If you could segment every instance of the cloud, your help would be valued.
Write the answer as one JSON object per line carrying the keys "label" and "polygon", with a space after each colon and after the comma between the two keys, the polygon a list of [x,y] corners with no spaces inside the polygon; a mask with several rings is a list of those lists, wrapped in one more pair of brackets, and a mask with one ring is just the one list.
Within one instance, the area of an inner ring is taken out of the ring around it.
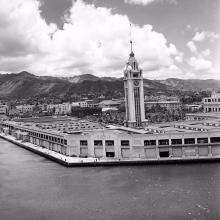
{"label": "cloud", "polygon": [[170,3],[177,4],[177,0],[123,0],[126,2],[124,3],[130,4],[143,5],[145,6],[154,2],[166,2]]}
{"label": "cloud", "polygon": [[211,53],[210,49],[205,49],[207,50],[202,51],[202,55],[207,57],[207,55],[208,57]]}
{"label": "cloud", "polygon": [[[122,69],[128,57],[129,51],[129,20],[127,16],[118,14],[113,14],[111,10],[103,7],[96,8],[93,4],[87,4],[81,0],[75,1],[65,17],[65,22],[62,29],[58,29],[55,24],[47,24],[40,14],[40,3],[35,0],[2,0],[0,11],[0,51],[1,57],[0,72],[20,71],[25,69],[39,75],[72,75],[90,73],[100,76],[122,76]],[[151,25],[138,26],[133,24],[134,51],[138,60],[146,73],[150,70],[162,70],[174,65],[174,58],[182,55],[180,54],[174,44],[168,43],[164,35],[153,30]]]}
{"label": "cloud", "polygon": [[164,67],[159,69],[160,70],[152,70],[147,73],[147,76],[152,79],[156,79],[158,80],[170,78],[174,78],[178,77],[179,78],[187,78],[187,77],[183,71],[177,66],[174,64],[168,67]]}
{"label": "cloud", "polygon": [[195,77],[198,77],[198,75],[200,79],[209,79],[211,78],[216,79],[220,79],[219,77],[220,67],[218,66],[214,66],[212,62],[209,60],[202,58],[191,57],[188,61],[188,63],[192,68],[191,72],[193,73]]}
{"label": "cloud", "polygon": [[192,53],[196,53],[197,52],[197,48],[194,42],[193,41],[189,41],[186,45]]}
{"label": "cloud", "polygon": [[204,32],[196,32],[192,40],[196,42],[201,42],[205,40],[206,39],[210,40],[210,42],[214,42],[215,40],[219,39],[219,35],[213,32],[206,32],[202,31]]}
{"label": "cloud", "polygon": [[44,57],[48,52],[50,50],[52,41],[51,42],[50,34],[56,30],[56,25],[54,24],[47,25],[44,19],[40,15],[40,4],[38,1],[28,0],[1,0],[0,15],[0,60],[1,58],[0,67],[0,72],[14,72],[30,68],[33,63],[38,62],[40,57]]}
{"label": "cloud", "polygon": [[210,71],[213,67],[212,62],[208,60],[201,58],[191,57],[189,61],[188,62],[190,66],[192,66],[195,71]]}

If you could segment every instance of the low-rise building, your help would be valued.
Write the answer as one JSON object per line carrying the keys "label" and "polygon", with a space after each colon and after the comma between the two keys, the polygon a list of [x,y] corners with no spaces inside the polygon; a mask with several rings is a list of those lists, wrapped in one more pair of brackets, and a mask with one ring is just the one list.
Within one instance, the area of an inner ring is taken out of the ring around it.
{"label": "low-rise building", "polygon": [[72,105],[71,103],[63,103],[61,104],[51,104],[47,105],[47,112],[49,112],[53,113],[57,115],[63,115],[71,113]]}
{"label": "low-rise building", "polygon": [[0,115],[6,115],[8,112],[8,106],[4,104],[0,104]]}
{"label": "low-rise building", "polygon": [[220,112],[220,94],[215,92],[213,92],[211,96],[212,97],[208,97],[204,98],[203,99],[204,112]]}
{"label": "low-rise building", "polygon": [[68,156],[100,158],[113,158],[117,160],[126,160],[138,158],[142,159],[157,160],[164,158],[185,158],[183,159],[213,158],[220,157],[220,119],[216,120],[192,121],[178,122],[149,125],[143,129],[138,129],[120,126],[105,126],[97,123],[93,123],[86,121],[74,120],[68,119],[68,121],[56,122],[35,123],[7,121],[0,122],[0,130],[8,135],[12,135],[16,138],[33,144]]}
{"label": "low-rise building", "polygon": [[32,112],[35,106],[36,105],[17,105],[16,108],[19,112],[19,113],[23,114],[28,112]]}
{"label": "low-rise building", "polygon": [[120,100],[104,100],[100,102],[99,105],[100,108],[115,108],[119,107],[122,103],[124,101]]}
{"label": "low-rise building", "polygon": [[55,114],[60,115],[67,114],[71,113],[72,104],[70,103],[61,103],[63,104],[58,104],[55,109]]}
{"label": "low-rise building", "polygon": [[146,108],[150,108],[154,107],[158,105],[163,108],[165,108],[169,110],[173,110],[177,109],[181,107],[181,105],[180,101],[164,101],[160,100],[162,101],[145,101],[145,106]]}
{"label": "low-rise building", "polygon": [[184,105],[184,109],[185,109],[189,111],[193,111],[191,112],[195,111],[198,111],[202,109],[203,107],[203,105],[201,104],[186,104]]}

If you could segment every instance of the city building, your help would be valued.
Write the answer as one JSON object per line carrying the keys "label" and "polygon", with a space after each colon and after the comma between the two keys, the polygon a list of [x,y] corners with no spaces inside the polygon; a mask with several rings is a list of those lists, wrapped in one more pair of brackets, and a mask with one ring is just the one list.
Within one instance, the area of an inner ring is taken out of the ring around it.
{"label": "city building", "polygon": [[16,108],[19,112],[19,113],[24,114],[25,113],[32,112],[35,106],[36,105],[17,105]]}
{"label": "city building", "polygon": [[8,106],[4,104],[0,104],[0,115],[6,115],[8,112]]}
{"label": "city building", "polygon": [[87,101],[80,101],[79,104],[80,107],[83,108],[87,108],[88,106]]}
{"label": "city building", "polygon": [[203,98],[203,102],[204,112],[220,112],[220,94],[215,92],[213,92],[211,96],[212,97]]}
{"label": "city building", "polygon": [[78,102],[78,106],[80,106],[82,108],[92,108],[100,106],[98,105],[100,104],[96,101],[92,100],[86,100]]}
{"label": "city building", "polygon": [[205,112],[207,113],[201,112],[197,112],[199,113],[188,113],[186,114],[186,118],[187,122],[189,120],[193,121],[196,120],[216,120],[220,119],[220,112]]}
{"label": "city building", "polygon": [[143,76],[142,71],[139,67],[137,60],[135,58],[132,48],[132,40],[131,43],[131,50],[128,61],[125,67],[124,72],[124,84],[125,96],[126,118],[126,126],[136,128],[144,127],[147,123],[147,121],[145,118],[144,94],[143,81]]}
{"label": "city building", "polygon": [[188,111],[195,112],[193,111],[198,111],[202,110],[203,106],[202,104],[186,104],[183,106],[185,110],[186,109]]}
{"label": "city building", "polygon": [[116,109],[120,106],[123,101],[121,100],[104,100],[99,103],[99,107],[103,109],[107,108],[112,109],[110,108]]}
{"label": "city building", "polygon": [[61,103],[63,104],[58,104],[55,109],[55,114],[59,115],[63,115],[71,113],[72,104],[70,103]]}
{"label": "city building", "polygon": [[154,107],[158,105],[163,108],[165,108],[169,110],[173,110],[177,109],[181,107],[181,105],[180,101],[170,101],[163,100],[159,101],[145,101],[145,106],[146,108],[150,108]]}
{"label": "city building", "polygon": [[52,113],[54,113],[56,115],[63,115],[71,113],[72,105],[72,103],[62,103],[60,104],[48,104],[46,107],[46,111]]}

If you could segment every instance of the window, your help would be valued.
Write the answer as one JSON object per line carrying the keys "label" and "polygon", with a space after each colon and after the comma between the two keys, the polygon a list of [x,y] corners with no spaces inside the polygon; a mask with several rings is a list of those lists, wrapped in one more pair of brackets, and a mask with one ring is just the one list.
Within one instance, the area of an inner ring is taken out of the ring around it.
{"label": "window", "polygon": [[174,145],[182,144],[182,139],[171,139],[171,144]]}
{"label": "window", "polygon": [[208,138],[197,138],[197,143],[208,143]]}
{"label": "window", "polygon": [[52,137],[52,141],[54,141],[54,137]]}
{"label": "window", "polygon": [[220,142],[220,137],[211,137],[210,139],[211,143],[213,143]]}
{"label": "window", "polygon": [[134,73],[133,76],[134,78],[138,78],[138,74],[136,73]]}
{"label": "window", "polygon": [[58,138],[58,143],[60,143],[60,138]]}
{"label": "window", "polygon": [[94,145],[97,146],[102,146],[103,145],[102,140],[94,140]]}
{"label": "window", "polygon": [[159,145],[169,145],[169,139],[162,139],[158,141]]}
{"label": "window", "polygon": [[211,99],[208,99],[208,102],[211,102]]}
{"label": "window", "polygon": [[64,145],[67,145],[67,140],[64,140]]}
{"label": "window", "polygon": [[88,141],[86,140],[80,140],[80,146],[87,146],[88,145]]}
{"label": "window", "polygon": [[55,136],[54,141],[57,142],[57,138]]}
{"label": "window", "polygon": [[106,146],[114,146],[114,140],[106,140],[105,143]]}
{"label": "window", "polygon": [[64,141],[62,140],[64,139],[61,139],[61,143],[62,145]]}
{"label": "window", "polygon": [[195,144],[195,139],[193,138],[188,138],[184,139],[184,144]]}
{"label": "window", "polygon": [[115,156],[115,152],[106,152],[106,157],[110,157],[114,158]]}
{"label": "window", "polygon": [[144,146],[152,145],[156,145],[156,140],[144,140]]}
{"label": "window", "polygon": [[129,146],[129,140],[121,140],[121,146]]}

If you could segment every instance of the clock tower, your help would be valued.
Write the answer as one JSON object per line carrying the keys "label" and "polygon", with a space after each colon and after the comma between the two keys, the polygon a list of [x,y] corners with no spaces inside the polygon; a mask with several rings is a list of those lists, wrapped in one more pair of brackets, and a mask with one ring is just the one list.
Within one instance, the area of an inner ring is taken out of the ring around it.
{"label": "clock tower", "polygon": [[132,41],[130,41],[131,46],[131,50],[128,61],[125,67],[124,72],[124,84],[125,96],[126,118],[126,126],[134,128],[138,128],[145,127],[147,123],[147,121],[145,118],[144,94],[143,83],[143,79],[142,70],[139,68],[137,60],[135,58],[132,48]]}

